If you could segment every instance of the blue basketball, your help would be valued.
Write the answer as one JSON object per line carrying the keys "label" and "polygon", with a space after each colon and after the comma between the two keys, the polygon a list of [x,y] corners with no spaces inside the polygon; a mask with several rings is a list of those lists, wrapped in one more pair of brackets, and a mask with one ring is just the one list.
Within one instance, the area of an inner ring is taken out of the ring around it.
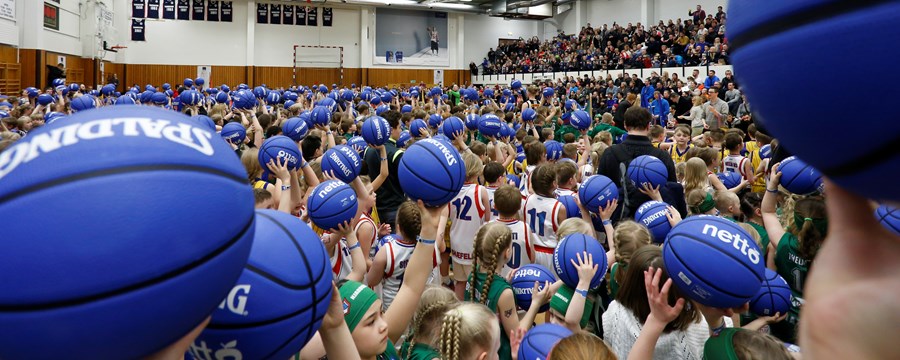
{"label": "blue basketball", "polygon": [[572,332],[565,327],[556,324],[544,323],[535,326],[528,330],[521,342],[518,353],[518,359],[539,360],[546,360],[553,349],[559,341],[572,335]]}
{"label": "blue basketball", "polygon": [[635,220],[642,225],[648,228],[652,236],[653,243],[662,244],[672,227],[668,220],[667,215],[669,211],[667,203],[659,201],[648,201],[641,205],[637,210],[635,214]]}
{"label": "blue basketball", "polygon": [[184,105],[191,106],[199,104],[203,97],[200,93],[194,90],[186,90],[179,95],[180,102]]}
{"label": "blue basketball", "polygon": [[400,134],[396,143],[398,148],[402,148],[406,146],[407,143],[411,140],[411,136],[409,131],[403,130]]}
{"label": "blue basketball", "polygon": [[515,184],[514,185],[516,188],[520,187],[520,181],[521,181],[520,177],[512,174],[507,174],[506,176],[508,181],[510,181]]}
{"label": "blue basketball", "polygon": [[338,180],[329,180],[319,184],[313,191],[308,200],[308,211],[310,220],[319,228],[328,230],[337,229],[338,224],[350,221],[355,217],[358,206],[358,200],[354,191],[348,184]]}
{"label": "blue basketball", "polygon": [[55,79],[53,79],[52,84],[53,87],[57,87],[60,86],[65,85],[65,79],[59,78]]}
{"label": "blue basketball", "polygon": [[576,110],[572,112],[570,120],[570,124],[574,127],[580,130],[584,130],[589,128],[592,122],[590,116],[586,111],[582,110]]}
{"label": "blue basketball", "polygon": [[498,136],[501,141],[508,142],[512,138],[515,136],[515,130],[505,123],[503,123],[502,122],[500,131],[498,135]]}
{"label": "blue basketball", "polygon": [[574,111],[572,110],[577,110],[581,107],[575,99],[567,99],[565,103],[565,110]]}
{"label": "blue basketball", "polygon": [[290,138],[295,141],[301,141],[308,135],[309,131],[308,123],[299,117],[293,117],[286,120],[282,126],[282,133],[286,136]]}
{"label": "blue basketball", "polygon": [[480,116],[476,114],[473,113],[466,116],[465,125],[467,129],[474,131],[478,129],[478,125],[480,120]]}
{"label": "blue basketball", "polygon": [[431,128],[438,128],[444,120],[442,116],[438,114],[431,114],[428,119],[428,126]]}
{"label": "blue basketball", "polygon": [[478,130],[483,136],[488,137],[495,137],[499,134],[500,130],[503,125],[502,121],[494,114],[487,114],[482,116],[480,121],[478,125]]}
{"label": "blue basketball", "polygon": [[[545,282],[552,284],[556,281],[555,274],[541,264],[528,264],[520,267],[513,273],[510,285],[512,288],[516,304],[520,309],[528,311],[532,303],[532,293],[535,282],[540,283],[539,288],[543,290]],[[549,302],[540,307],[539,312],[546,312],[549,308]]]}
{"label": "blue basketball", "polygon": [[649,184],[652,187],[661,187],[666,184],[668,177],[668,172],[664,163],[657,158],[649,155],[642,155],[632,160],[629,165],[627,171],[627,175],[634,183],[637,187],[641,187],[645,184]]}
{"label": "blue basketball", "polygon": [[277,135],[265,140],[258,150],[258,162],[266,170],[266,165],[271,159],[276,164],[280,162],[285,163],[290,170],[294,170],[299,168],[302,162],[300,151],[296,142],[288,137],[283,135]]}
{"label": "blue basketball", "polygon": [[240,90],[236,92],[233,92],[231,96],[233,101],[233,106],[238,109],[246,110],[247,109],[251,109],[259,103],[253,93],[247,90]]}
{"label": "blue basketball", "polygon": [[229,93],[231,89],[230,88],[230,87],[225,84],[222,84],[220,87],[220,89],[222,92]]}
{"label": "blue basketball", "polygon": [[[101,95],[106,96],[110,96],[115,93],[116,89],[115,85],[111,84],[107,84],[102,87],[100,91]],[[35,96],[37,95],[36,93]]]}
{"label": "blue basketball", "polygon": [[169,102],[169,98],[165,93],[161,92],[157,92],[152,94],[151,99],[152,102],[157,105],[167,105]]}
{"label": "blue basketball", "polygon": [[[844,2],[812,0],[780,2],[730,1],[727,36],[734,49],[731,59],[743,92],[747,94],[766,129],[793,153],[843,187],[871,199],[900,201],[900,193],[895,174],[900,165],[900,153],[895,151],[900,122],[883,120],[883,113],[879,108],[884,103],[883,99],[896,98],[900,93],[900,89],[892,87],[875,98],[860,99],[857,106],[843,108],[837,111],[826,106],[806,111],[801,119],[797,119],[796,111],[786,104],[780,95],[793,88],[779,79],[792,78],[791,82],[813,88],[822,88],[832,82],[821,77],[821,72],[852,62],[856,53],[879,53],[893,56],[897,54],[896,46],[879,39],[900,37],[900,29],[895,25],[900,18],[900,2]],[[867,136],[849,137],[839,146],[823,146],[819,140],[833,138],[833,130],[852,116],[855,128],[878,129]],[[814,101],[830,104],[840,103],[845,97],[840,92],[820,95],[805,94],[797,99],[804,103]],[[767,66],[788,53],[796,53],[791,60],[806,65],[798,69],[772,68]],[[807,17],[810,14],[823,14],[833,10],[832,16]],[[888,83],[896,82],[896,75],[882,79]],[[843,54],[822,59],[821,54]],[[839,9],[832,7],[839,4],[847,6]],[[875,38],[868,34],[881,34]]]}
{"label": "blue basketball", "polygon": [[791,156],[783,160],[778,169],[782,174],[779,184],[792,193],[800,195],[804,195],[823,190],[822,174],[814,168],[795,156]]}
{"label": "blue basketball", "polygon": [[135,100],[131,96],[127,95],[120,95],[116,100],[114,104],[115,105],[132,105],[136,104]]}
{"label": "blue basketball", "polygon": [[332,116],[332,110],[325,106],[315,106],[310,114],[310,118],[314,126],[315,125],[319,125],[323,126],[328,124],[331,120]]}
{"label": "blue basketball", "polygon": [[577,255],[586,252],[592,255],[594,263],[598,265],[598,270],[595,274],[590,283],[590,289],[594,289],[598,287],[603,279],[608,268],[607,264],[606,251],[598,240],[590,236],[579,233],[575,233],[567,236],[558,242],[553,254],[553,262],[556,274],[566,285],[572,288],[576,288],[579,280],[576,267],[572,264],[571,260],[577,261]]}
{"label": "blue basketball", "polygon": [[485,88],[483,91],[483,96],[486,98],[494,98],[494,96],[495,94],[493,89],[489,88]]}
{"label": "blue basketball", "polygon": [[52,95],[46,94],[41,94],[37,96],[37,100],[38,104],[45,106],[46,106],[54,102],[54,99]]}
{"label": "blue basketball", "polygon": [[194,342],[187,354],[197,360],[209,358],[202,349],[211,349],[212,353],[238,353],[247,358],[288,358],[299,351],[318,330],[332,295],[332,274],[326,251],[318,237],[307,224],[288,214],[272,210],[256,210],[256,227],[250,256],[242,273],[223,301],[213,313],[210,323]]}
{"label": "blue basketball", "polygon": [[189,88],[194,85],[193,79],[189,78],[185,78],[183,82],[183,84],[184,86]]}
{"label": "blue basketball", "polygon": [[417,138],[422,136],[420,131],[423,129],[427,131],[428,127],[424,120],[420,119],[415,119],[410,122],[410,133],[413,137]]}
{"label": "blue basketball", "polygon": [[225,141],[234,144],[242,144],[246,137],[246,130],[241,123],[237,122],[231,122],[224,125],[221,130],[220,134]]}
{"label": "blue basketball", "polygon": [[258,99],[265,99],[270,91],[268,89],[262,86],[258,86],[254,88],[252,92],[254,96]]}
{"label": "blue basketball", "polygon": [[215,95],[215,99],[216,103],[225,104],[229,103],[229,96],[227,92],[220,92]]}
{"label": "blue basketball", "polygon": [[202,78],[197,78],[194,80],[194,84],[201,87],[205,84],[205,80]]}
{"label": "blue basketball", "polygon": [[717,176],[723,184],[727,189],[731,189],[736,187],[740,185],[743,180],[742,174],[735,172],[725,172],[723,173],[718,173]]}
{"label": "blue basketball", "polygon": [[451,140],[455,140],[457,133],[461,133],[465,131],[465,126],[462,121],[462,120],[455,116],[451,116],[444,120],[441,126],[443,130],[443,134]]}
{"label": "blue basketball", "polygon": [[383,103],[389,103],[393,100],[393,96],[392,93],[386,91],[382,93],[380,97]]}
{"label": "blue basketball", "polygon": [[204,125],[208,127],[213,133],[217,130],[215,122],[208,116],[204,115],[195,115],[197,116],[192,116],[191,118],[199,123]]}
{"label": "blue basketball", "polygon": [[891,231],[896,235],[900,235],[900,212],[897,208],[886,205],[880,205],[876,210],[875,214],[880,223],[886,228]]}
{"label": "blue basketball", "polygon": [[390,106],[389,105],[381,104],[383,105],[379,105],[376,109],[376,115],[380,115],[379,116],[385,112],[390,110]]}
{"label": "blue basketball", "polygon": [[511,82],[510,86],[513,90],[517,90],[521,88],[522,86],[521,80],[515,79]]}
{"label": "blue basketball", "polygon": [[328,92],[328,88],[323,84],[318,87],[318,91],[322,93],[326,93]]}
{"label": "blue basketball", "polygon": [[80,91],[80,85],[76,83],[72,83],[68,85],[69,92],[75,93],[76,92]]}
{"label": "blue basketball", "polygon": [[559,160],[561,158],[563,150],[563,145],[557,141],[553,140],[546,140],[544,144],[547,154],[547,159],[551,161]]}
{"label": "blue basketball", "polygon": [[[246,183],[246,172],[229,145],[212,138],[216,135],[187,116],[158,108],[136,107],[102,108],[75,113],[63,120],[37,128],[5,150],[0,164],[0,210],[5,220],[22,226],[6,226],[0,246],[0,270],[5,275],[0,300],[0,358],[142,358],[163,349],[199,325],[224,298],[237,279],[249,255],[254,232],[253,195]],[[136,204],[142,209],[140,216],[133,216]],[[42,214],[38,227],[34,214]]]}
{"label": "blue basketball", "polygon": [[89,95],[83,95],[74,99],[70,103],[70,108],[74,111],[82,111],[96,108],[96,103],[94,97]]}
{"label": "blue basketball", "polygon": [[555,89],[551,87],[545,87],[543,91],[543,97],[548,98],[550,98],[554,96],[555,94]]}
{"label": "blue basketball", "polygon": [[676,225],[669,233],[663,246],[663,260],[666,271],[675,284],[687,297],[704,305],[720,308],[729,308],[739,306],[746,303],[757,294],[764,279],[765,257],[752,237],[742,228],[735,223],[720,217],[708,215],[695,215],[687,218]]}
{"label": "blue basketball", "polygon": [[367,147],[365,140],[360,136],[353,136],[348,140],[347,145],[354,149],[361,157],[364,153]]}
{"label": "blue basketball", "polygon": [[283,97],[284,99],[296,102],[298,99],[299,98],[296,92],[290,91],[286,91],[285,93],[284,91]]}
{"label": "blue basketball", "polygon": [[523,121],[528,122],[533,122],[536,118],[537,114],[535,110],[531,108],[527,108],[522,111],[521,117]]}
{"label": "blue basketball", "polygon": [[341,94],[341,98],[345,101],[349,102],[353,101],[354,97],[355,96],[353,92],[349,90],[344,90]]}
{"label": "blue basketball", "polygon": [[322,159],[321,165],[323,172],[332,172],[337,179],[349,184],[357,177],[362,169],[362,161],[357,151],[350,147],[345,145],[338,145],[326,151]]}
{"label": "blue basketball", "polygon": [[413,108],[411,105],[407,104],[402,106],[400,112],[403,113],[408,113],[412,112]]}
{"label": "blue basketball", "polygon": [[579,187],[578,192],[579,199],[586,208],[593,213],[597,211],[601,207],[605,207],[608,201],[618,199],[619,195],[619,191],[617,185],[609,178],[603,175],[593,175],[582,181]]}
{"label": "blue basketball", "polygon": [[567,218],[581,218],[581,213],[580,209],[577,204],[575,197],[572,195],[557,195],[557,200],[565,206]]}
{"label": "blue basketball", "polygon": [[772,146],[769,144],[765,145],[763,145],[759,150],[759,155],[761,159],[767,159],[771,158],[772,152]]}
{"label": "blue basketball", "polygon": [[50,124],[58,120],[66,117],[66,115],[62,113],[58,112],[50,112],[46,114],[45,113],[44,118],[45,124]]}
{"label": "blue basketball", "polygon": [[280,94],[276,92],[272,91],[274,92],[269,92],[267,96],[266,97],[266,103],[269,105],[275,105],[281,103],[282,98]]}
{"label": "blue basketball", "polygon": [[425,139],[416,142],[408,148],[401,158],[398,167],[398,175],[401,187],[408,197],[414,200],[421,199],[426,205],[434,207],[444,205],[456,197],[462,187],[465,180],[465,166],[458,151],[448,143],[433,139]]}
{"label": "blue basketball", "polygon": [[791,300],[792,294],[791,289],[786,280],[773,270],[765,268],[765,277],[762,283],[759,291],[750,301],[750,311],[759,316],[772,316],[779,312],[782,315],[786,314],[791,307]]}
{"label": "blue basketball", "polygon": [[239,84],[237,88],[240,90],[248,90],[249,88],[250,87],[246,84],[243,83]]}
{"label": "blue basketball", "polygon": [[379,146],[385,144],[388,140],[390,138],[391,132],[390,126],[386,119],[379,116],[371,116],[364,121],[361,130],[361,136],[365,139],[366,143],[375,146]]}

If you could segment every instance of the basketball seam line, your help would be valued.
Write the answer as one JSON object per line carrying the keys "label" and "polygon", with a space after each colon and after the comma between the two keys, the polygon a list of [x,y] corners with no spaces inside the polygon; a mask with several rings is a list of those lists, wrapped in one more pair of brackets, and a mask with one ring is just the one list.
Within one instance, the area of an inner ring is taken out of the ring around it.
{"label": "basketball seam line", "polygon": [[[289,236],[292,242],[297,250],[303,258],[307,273],[312,274],[312,268],[310,267],[310,263],[304,251],[302,251],[296,239],[290,231],[283,225],[271,216],[260,212],[259,215],[268,219],[271,221]],[[313,300],[317,302],[324,299],[319,299],[317,295],[317,291],[316,287],[312,287],[311,290]],[[321,320],[315,306],[312,310],[312,318]],[[319,278],[315,280],[317,284],[330,269],[326,269],[319,274]],[[306,338],[308,339],[312,336],[311,332],[312,328],[311,326],[307,328],[307,333]],[[321,247],[321,252],[327,259],[328,257],[325,251],[324,244]],[[328,294],[330,291],[326,291]]]}
{"label": "basketball seam line", "polygon": [[884,4],[892,3],[892,0],[859,0],[855,1],[839,1],[831,2],[805,9],[797,9],[774,18],[764,24],[752,27],[742,34],[735,36],[729,36],[733,52],[752,43],[767,37],[800,28],[813,23],[835,17],[837,15],[864,10]]}
{"label": "basketball seam line", "polygon": [[101,293],[74,299],[37,304],[19,305],[0,305],[0,311],[36,311],[80,305],[97,300],[106,299],[122,294],[128,293],[134,290],[148,287],[170,279],[206,263],[232,247],[236,243],[245,235],[254,223],[255,217],[251,216],[240,232],[224,244],[210,253],[192,262],[151,279],[145,280],[135,284]]}
{"label": "basketball seam line", "polygon": [[62,178],[50,180],[29,186],[8,194],[0,198],[0,205],[19,197],[38,191],[55,186],[87,179],[109,175],[116,175],[135,172],[162,171],[166,170],[185,171],[196,172],[217,175],[242,184],[247,184],[247,179],[241,176],[237,176],[217,169],[190,165],[137,165],[86,172],[72,175]]}

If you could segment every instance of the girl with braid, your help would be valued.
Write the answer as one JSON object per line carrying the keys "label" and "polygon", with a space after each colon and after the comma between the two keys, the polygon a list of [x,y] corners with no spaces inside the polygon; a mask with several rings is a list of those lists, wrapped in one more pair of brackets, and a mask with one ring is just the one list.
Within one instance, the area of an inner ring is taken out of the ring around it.
{"label": "girl with braid", "polygon": [[501,223],[488,223],[480,228],[475,236],[473,272],[469,277],[466,285],[465,300],[485,305],[492,312],[499,315],[501,325],[500,346],[498,354],[501,360],[512,359],[509,334],[519,329],[526,330],[532,325],[539,308],[549,300],[549,295],[555,293],[556,289],[551,289],[551,284],[547,281],[541,289],[537,281],[532,291],[533,301],[523,318],[519,319],[512,289],[509,283],[499,274],[511,255],[512,234],[509,228]]}
{"label": "girl with braid", "polygon": [[496,321],[491,321],[497,316],[484,305],[473,303],[464,303],[447,311],[443,317],[440,334],[440,360],[498,359],[496,355],[501,349],[502,330]]}
{"label": "girl with braid", "polygon": [[441,360],[440,350],[440,336],[442,321],[446,312],[458,306],[460,302],[453,291],[440,286],[428,286],[423,293],[408,333],[400,351],[400,358],[407,360]]}

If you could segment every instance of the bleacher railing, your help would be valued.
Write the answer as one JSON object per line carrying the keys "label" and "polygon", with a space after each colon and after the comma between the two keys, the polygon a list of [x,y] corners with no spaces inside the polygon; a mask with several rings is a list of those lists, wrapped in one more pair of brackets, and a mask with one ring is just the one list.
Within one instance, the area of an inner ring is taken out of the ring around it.
{"label": "bleacher railing", "polygon": [[732,65],[706,65],[701,66],[659,67],[655,68],[599,70],[546,72],[526,73],[519,73],[499,74],[471,76],[471,84],[482,85],[508,85],[514,79],[518,79],[524,84],[530,84],[540,81],[561,79],[571,77],[582,78],[586,75],[589,77],[606,78],[607,75],[611,75],[613,80],[617,78],[618,74],[623,74],[629,77],[636,73],[640,79],[645,79],[655,72],[660,75],[664,72],[671,74],[676,73],[680,79],[686,82],[688,76],[692,76],[693,70],[699,70],[699,74],[697,82],[703,82],[706,78],[709,70],[714,70],[719,78],[723,78],[726,70],[732,70]]}

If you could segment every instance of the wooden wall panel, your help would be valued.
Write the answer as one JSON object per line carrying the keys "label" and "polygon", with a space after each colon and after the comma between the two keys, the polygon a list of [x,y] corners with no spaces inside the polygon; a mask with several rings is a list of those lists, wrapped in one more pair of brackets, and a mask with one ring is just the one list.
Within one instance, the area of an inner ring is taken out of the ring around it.
{"label": "wooden wall panel", "polygon": [[[197,75],[197,65],[160,65],[138,64],[124,64],[123,74],[119,74],[120,83],[127,88],[135,85],[143,89],[146,84],[152,84],[158,87],[165,83],[169,83],[174,87],[181,84],[185,78],[195,79]],[[211,71],[211,84],[206,84],[212,86],[217,86],[224,83],[233,86],[238,84],[247,82],[246,73],[246,68],[242,66],[212,66]]]}
{"label": "wooden wall panel", "polygon": [[42,89],[46,87],[46,81],[42,78],[43,70],[43,61],[42,59],[43,51],[32,49],[21,49],[19,52],[21,68],[21,83],[23,87],[34,86]]}
{"label": "wooden wall panel", "polygon": [[102,84],[107,84],[111,78],[114,73],[119,81],[119,86],[116,90],[122,92],[126,89],[124,81],[124,69],[125,65],[106,61],[103,61],[104,70],[101,74],[98,68],[98,78]]}
{"label": "wooden wall panel", "polygon": [[6,45],[0,45],[0,63],[18,63],[17,49],[14,47]]}
{"label": "wooden wall panel", "polygon": [[18,60],[18,53],[16,48],[4,45],[0,45],[0,93],[9,94],[18,94],[23,87],[21,85],[22,75],[21,70],[21,66]]}
{"label": "wooden wall panel", "polygon": [[268,88],[290,87],[292,84],[292,68],[288,67],[253,67],[253,85],[255,86],[265,84]]}

